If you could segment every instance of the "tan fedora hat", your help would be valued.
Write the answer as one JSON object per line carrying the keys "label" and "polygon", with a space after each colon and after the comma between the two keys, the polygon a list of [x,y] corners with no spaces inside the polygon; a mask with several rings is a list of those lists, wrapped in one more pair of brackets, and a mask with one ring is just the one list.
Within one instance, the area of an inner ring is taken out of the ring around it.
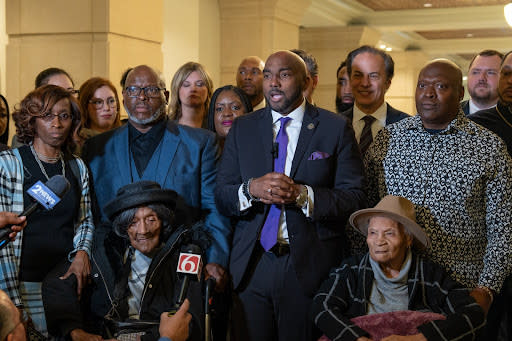
{"label": "tan fedora hat", "polygon": [[383,216],[395,220],[404,226],[414,238],[416,245],[420,247],[428,248],[430,244],[430,241],[424,230],[416,223],[416,216],[414,206],[408,199],[399,196],[387,195],[373,208],[363,209],[355,212],[351,215],[349,220],[351,225],[357,230],[367,237],[369,220],[374,216]]}

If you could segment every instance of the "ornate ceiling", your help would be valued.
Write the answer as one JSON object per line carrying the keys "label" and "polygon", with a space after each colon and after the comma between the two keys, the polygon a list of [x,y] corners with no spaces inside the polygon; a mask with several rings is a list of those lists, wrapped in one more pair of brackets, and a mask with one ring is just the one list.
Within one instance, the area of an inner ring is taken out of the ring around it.
{"label": "ornate ceiling", "polygon": [[511,1],[505,0],[313,0],[302,21],[302,26],[307,27],[366,25],[382,33],[381,43],[391,47],[396,51],[401,51],[409,49],[420,49],[426,52],[433,58],[446,57],[457,62],[464,67],[473,54],[484,49],[496,49],[502,52],[506,52],[512,49],[512,28],[507,25],[503,13],[503,6]]}

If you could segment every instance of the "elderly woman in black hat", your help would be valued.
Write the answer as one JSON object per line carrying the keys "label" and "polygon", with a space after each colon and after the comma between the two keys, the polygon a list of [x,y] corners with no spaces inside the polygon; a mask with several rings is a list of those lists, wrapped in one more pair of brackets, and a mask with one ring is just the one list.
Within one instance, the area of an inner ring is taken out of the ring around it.
{"label": "elderly woman in black hat", "polygon": [[343,261],[340,267],[333,270],[316,295],[313,302],[312,315],[316,324],[330,339],[337,340],[420,340],[475,340],[477,331],[485,324],[484,312],[469,294],[469,290],[452,280],[440,266],[426,259],[417,252],[429,247],[429,240],[425,232],[415,221],[415,212],[413,204],[406,198],[388,195],[381,200],[374,208],[359,210],[351,215],[350,220],[351,225],[366,237],[369,252],[364,255],[352,257]]}
{"label": "elderly woman in black hat", "polygon": [[[158,340],[158,323],[161,314],[174,308],[182,280],[176,273],[180,251],[183,245],[193,242],[205,248],[204,242],[192,240],[192,230],[183,228],[174,228],[172,224],[177,195],[175,191],[162,189],[158,183],[150,181],[142,181],[122,187],[116,197],[106,205],[105,211],[113,226],[112,231],[97,230],[94,243],[91,291],[79,300],[72,293],[73,281],[60,280],[57,274],[48,276],[43,285],[43,298],[50,333],[55,336],[70,336],[72,340],[102,340],[102,337],[112,337],[116,335],[108,333],[119,331],[102,327],[105,325],[118,328],[120,322],[153,321],[154,325],[141,336],[141,340]],[[198,318],[201,314],[202,301],[200,283],[191,281],[188,293],[192,317],[191,340],[200,339],[201,322]]]}

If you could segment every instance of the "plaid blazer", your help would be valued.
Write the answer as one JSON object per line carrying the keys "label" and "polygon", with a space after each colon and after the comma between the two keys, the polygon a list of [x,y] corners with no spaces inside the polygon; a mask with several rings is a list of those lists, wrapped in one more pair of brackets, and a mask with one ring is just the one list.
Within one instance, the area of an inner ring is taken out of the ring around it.
{"label": "plaid blazer", "polygon": [[[24,211],[23,194],[23,187],[24,171],[21,156],[17,149],[0,152],[0,212],[5,211],[20,213]],[[82,186],[80,204],[79,216],[75,221],[75,234],[73,240],[74,249],[68,256],[69,260],[72,260],[76,252],[82,250],[91,255],[94,227],[91,205],[89,186],[89,178],[87,168],[81,159],[75,157],[80,173],[80,182]],[[17,307],[23,307],[23,302],[19,292],[19,287],[18,278],[21,255],[23,235],[23,230],[16,237],[14,242],[10,243],[0,251],[0,288],[6,292]]]}

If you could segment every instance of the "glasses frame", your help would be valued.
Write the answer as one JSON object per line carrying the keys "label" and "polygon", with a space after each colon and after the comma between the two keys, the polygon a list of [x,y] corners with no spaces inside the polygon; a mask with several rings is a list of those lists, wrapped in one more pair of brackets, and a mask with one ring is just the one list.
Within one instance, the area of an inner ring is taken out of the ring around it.
{"label": "glasses frame", "polygon": [[[114,97],[110,97],[104,100],[99,98],[98,98],[95,100],[91,99],[90,101],[89,99],[89,104],[92,104],[96,110],[100,110],[104,108],[105,102],[109,108],[116,108],[117,106],[117,101]],[[109,99],[112,99],[113,101],[112,105],[111,105],[108,103]],[[100,105],[93,103],[96,101],[101,101],[101,103]]]}
{"label": "glasses frame", "polygon": [[[69,113],[65,113],[55,114],[48,112],[41,115],[35,117],[38,118],[39,118],[48,123],[53,121],[56,116],[60,122],[66,122],[72,120],[73,120],[73,114]],[[70,116],[68,118],[64,118],[60,116],[65,114]]]}
{"label": "glasses frame", "polygon": [[[161,88],[157,86],[148,86],[144,87],[132,86],[127,86],[124,91],[127,95],[127,96],[132,98],[140,96],[141,92],[144,92],[144,95],[149,98],[158,98],[160,95],[160,91],[166,91],[166,88]],[[154,96],[149,96],[146,91],[146,89],[150,89],[151,88],[158,89],[159,92],[158,95]],[[135,88],[139,89],[136,94],[129,95],[131,94],[127,93],[130,91],[129,88]]]}

